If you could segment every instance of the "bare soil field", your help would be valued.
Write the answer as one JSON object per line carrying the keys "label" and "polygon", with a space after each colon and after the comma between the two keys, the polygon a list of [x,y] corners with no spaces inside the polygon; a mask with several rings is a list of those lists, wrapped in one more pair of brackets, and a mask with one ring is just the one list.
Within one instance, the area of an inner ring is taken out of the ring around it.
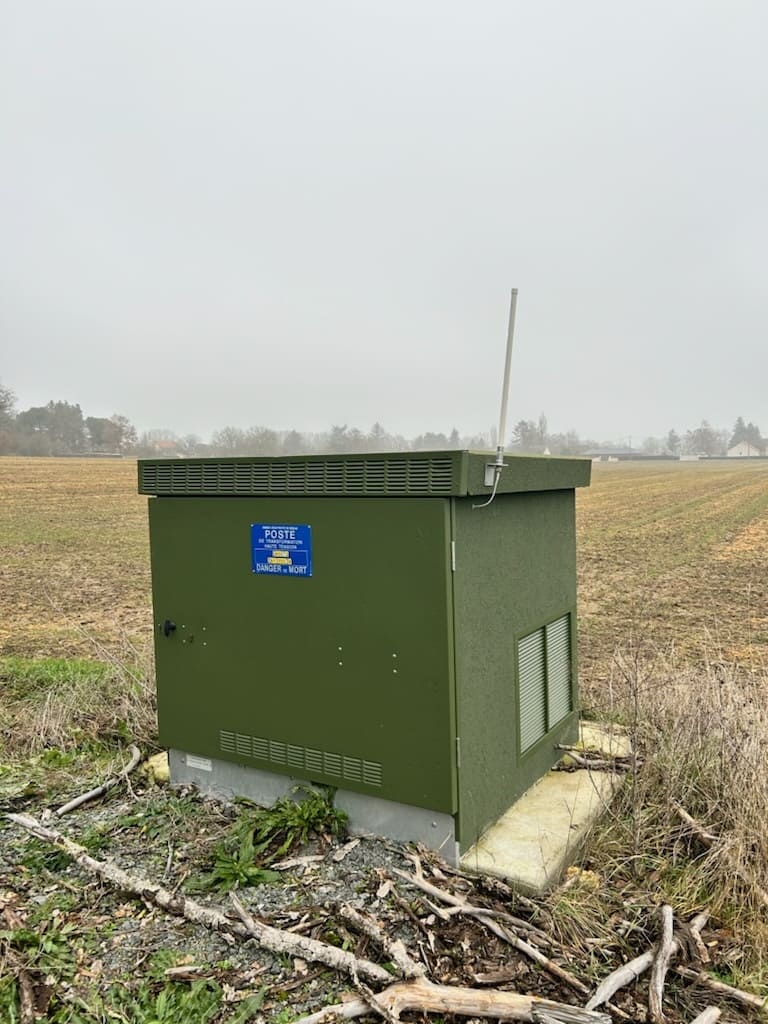
{"label": "bare soil field", "polygon": [[[614,650],[631,639],[666,647],[673,646],[688,658],[717,656],[748,665],[765,665],[768,654],[768,461],[705,463],[631,463],[594,466],[592,487],[578,491],[579,584],[582,676],[585,682],[597,684],[609,671]],[[146,498],[136,493],[136,466],[132,460],[29,459],[5,458],[0,459],[0,586],[4,614],[0,620],[0,653],[26,656],[95,657],[100,647],[119,652],[125,643],[148,648],[152,634]]]}
{"label": "bare soil field", "polygon": [[768,660],[768,462],[724,461],[689,463],[623,463],[594,466],[592,486],[577,493],[577,516],[579,554],[580,654],[584,681],[596,685],[609,670],[613,651],[631,642],[671,649],[690,661],[715,658],[749,667],[764,667]]}
{"label": "bare soil field", "polygon": [[100,645],[114,650],[126,640],[146,642],[151,630],[149,555],[146,498],[136,493],[136,463],[132,460],[57,459],[5,458],[0,459],[0,590],[4,612],[0,621],[0,653],[27,656],[96,656]]}

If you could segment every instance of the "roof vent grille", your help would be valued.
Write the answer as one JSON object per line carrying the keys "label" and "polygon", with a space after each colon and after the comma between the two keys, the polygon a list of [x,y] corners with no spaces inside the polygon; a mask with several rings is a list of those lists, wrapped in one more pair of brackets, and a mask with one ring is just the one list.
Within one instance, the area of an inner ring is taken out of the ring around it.
{"label": "roof vent grille", "polygon": [[452,495],[457,485],[457,461],[449,454],[444,455],[358,458],[360,457],[296,460],[213,460],[201,462],[192,460],[144,461],[140,463],[140,493],[160,495],[305,495],[309,496],[374,495]]}

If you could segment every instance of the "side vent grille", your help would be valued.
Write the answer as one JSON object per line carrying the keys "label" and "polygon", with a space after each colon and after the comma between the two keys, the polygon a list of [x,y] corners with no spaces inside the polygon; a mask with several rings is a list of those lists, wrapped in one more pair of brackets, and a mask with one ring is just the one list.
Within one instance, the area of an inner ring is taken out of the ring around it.
{"label": "side vent grille", "polygon": [[571,644],[569,615],[545,626],[547,666],[547,700],[549,725],[551,729],[572,711],[571,684]]}
{"label": "side vent grille", "polygon": [[378,788],[383,785],[383,765],[379,763],[340,753],[301,746],[261,737],[252,737],[248,735],[220,729],[219,736],[219,749],[223,752],[281,767],[289,767],[310,777],[325,776]]}
{"label": "side vent grille", "polygon": [[520,727],[520,749],[523,754],[570,714],[573,708],[570,615],[565,615],[521,639],[518,645],[518,672]]}
{"label": "side vent grille", "polygon": [[544,630],[538,630],[519,642],[519,674],[520,736],[521,752],[525,752],[546,734],[546,701],[544,645]]}
{"label": "side vent grille", "polygon": [[282,461],[272,460],[262,462],[226,460],[199,462],[188,460],[143,461],[139,469],[139,493],[159,495],[311,495],[326,496],[351,495],[448,495],[458,492],[458,461],[449,456],[366,459],[335,459]]}

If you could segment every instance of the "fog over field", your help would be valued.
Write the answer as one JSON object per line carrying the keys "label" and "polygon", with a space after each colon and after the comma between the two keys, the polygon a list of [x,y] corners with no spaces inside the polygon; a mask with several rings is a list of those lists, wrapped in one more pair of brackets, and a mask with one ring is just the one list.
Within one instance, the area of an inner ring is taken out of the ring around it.
{"label": "fog over field", "polygon": [[766,6],[756,2],[619,4],[482,0],[476,3],[228,0],[224,3],[9,0],[0,11],[0,375],[16,392],[20,410],[59,399],[80,403],[93,417],[126,414],[141,431],[160,426],[205,435],[227,424],[314,432],[342,422],[411,436],[430,431],[485,432],[497,417],[510,286],[520,290],[509,422],[547,413],[551,428],[599,438],[661,435],[709,420],[729,428],[737,416],[765,422],[768,309],[764,248],[768,229]]}

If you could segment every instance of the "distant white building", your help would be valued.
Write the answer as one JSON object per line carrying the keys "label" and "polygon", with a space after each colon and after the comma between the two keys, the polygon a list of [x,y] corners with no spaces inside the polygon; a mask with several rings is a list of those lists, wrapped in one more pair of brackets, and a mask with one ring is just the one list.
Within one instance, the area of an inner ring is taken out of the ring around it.
{"label": "distant white building", "polygon": [[728,457],[757,457],[763,455],[763,450],[746,441],[742,441],[729,449],[727,453]]}

